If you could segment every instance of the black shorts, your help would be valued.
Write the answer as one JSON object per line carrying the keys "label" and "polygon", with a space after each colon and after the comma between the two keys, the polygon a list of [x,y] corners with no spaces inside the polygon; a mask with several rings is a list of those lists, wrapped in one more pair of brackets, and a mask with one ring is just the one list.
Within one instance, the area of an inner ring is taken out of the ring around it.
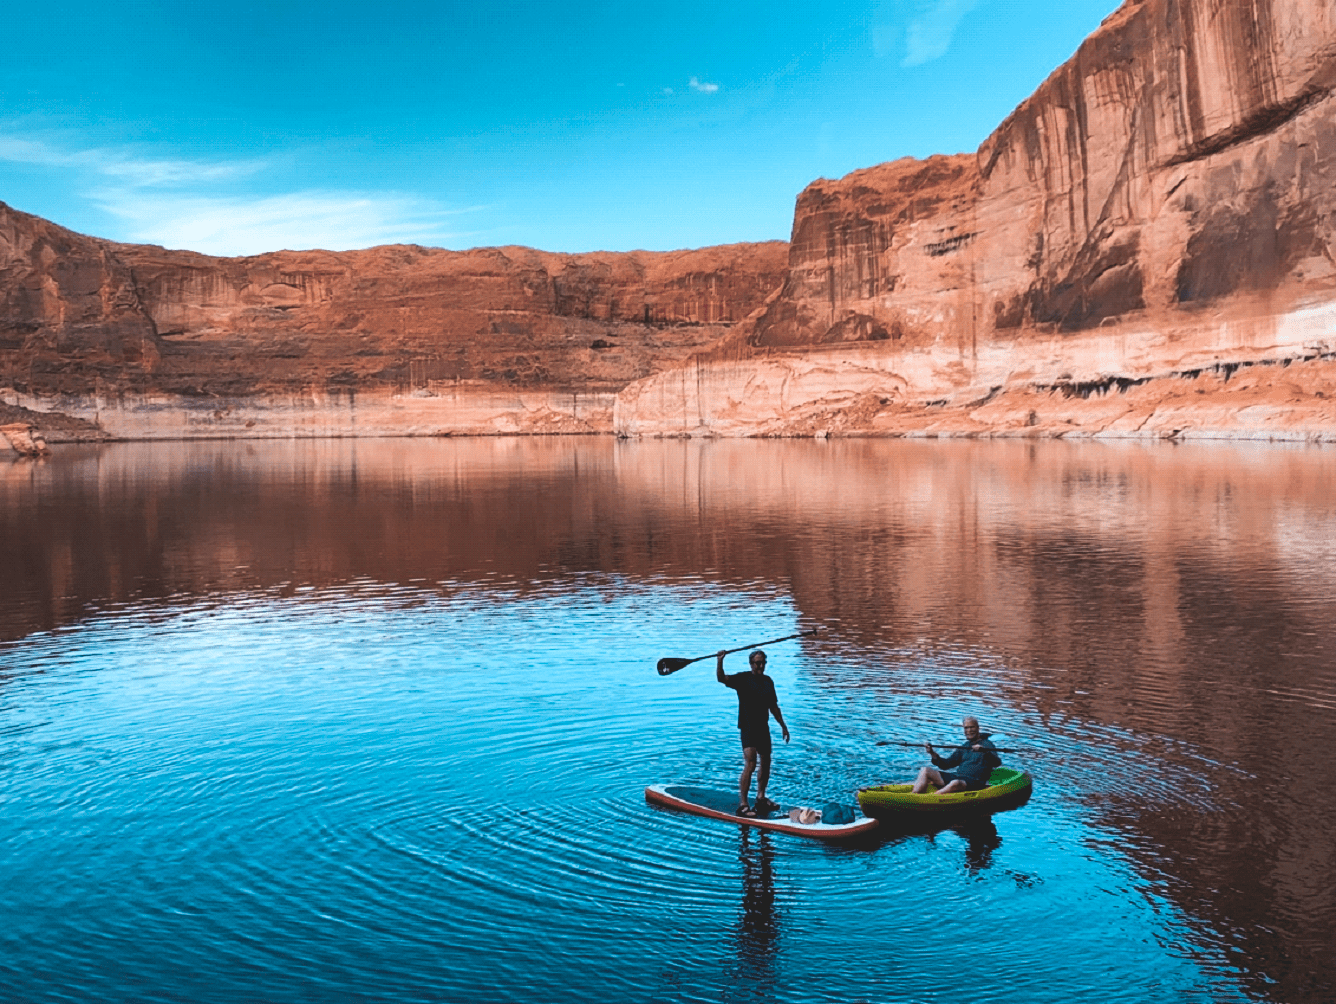
{"label": "black shorts", "polygon": [[772,750],[771,736],[768,728],[763,729],[747,730],[741,730],[741,744],[743,749],[755,748],[760,755],[769,755]]}
{"label": "black shorts", "polygon": [[962,781],[966,786],[966,790],[974,791],[985,789],[988,785],[988,781],[972,780],[963,778],[951,772],[942,770],[940,773],[944,782],[943,786],[957,780]]}

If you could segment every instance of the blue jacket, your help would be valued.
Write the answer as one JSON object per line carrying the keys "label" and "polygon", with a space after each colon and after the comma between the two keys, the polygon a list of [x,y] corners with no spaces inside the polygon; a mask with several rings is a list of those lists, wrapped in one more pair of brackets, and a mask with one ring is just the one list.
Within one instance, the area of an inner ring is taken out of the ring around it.
{"label": "blue jacket", "polygon": [[[987,782],[994,768],[1002,765],[987,734],[981,734],[972,742],[961,743],[949,756],[942,758],[933,753],[932,760],[935,766],[946,769],[954,769],[955,775],[963,780],[971,782]],[[972,750],[972,745],[979,745],[984,748],[980,751]]]}

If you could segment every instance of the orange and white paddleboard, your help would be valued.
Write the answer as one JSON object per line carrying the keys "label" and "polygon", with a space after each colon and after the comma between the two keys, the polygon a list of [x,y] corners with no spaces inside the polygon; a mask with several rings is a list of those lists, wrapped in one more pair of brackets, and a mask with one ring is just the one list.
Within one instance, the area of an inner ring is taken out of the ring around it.
{"label": "orange and white paddleboard", "polygon": [[789,809],[785,807],[761,813],[754,817],[736,815],[737,793],[686,785],[669,785],[655,784],[645,788],[645,797],[649,802],[682,811],[738,824],[822,840],[835,840],[846,839],[864,834],[876,828],[879,822],[874,818],[860,817],[849,823],[829,824],[823,822],[801,823],[789,818]]}

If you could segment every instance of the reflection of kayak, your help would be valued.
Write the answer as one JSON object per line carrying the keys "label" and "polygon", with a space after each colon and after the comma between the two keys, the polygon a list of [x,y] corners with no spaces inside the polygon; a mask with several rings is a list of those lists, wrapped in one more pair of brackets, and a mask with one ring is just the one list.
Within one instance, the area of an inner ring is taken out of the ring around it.
{"label": "reflection of kayak", "polygon": [[868,816],[883,817],[895,814],[925,814],[969,810],[992,811],[1014,807],[1024,801],[1031,791],[1032,779],[1028,773],[1013,768],[999,767],[992,770],[988,787],[975,791],[961,791],[939,796],[931,792],[916,795],[912,791],[913,784],[892,784],[860,789],[858,799],[861,807]]}
{"label": "reflection of kayak", "polygon": [[877,819],[863,817],[846,824],[799,823],[789,818],[787,808],[783,807],[753,818],[737,816],[734,811],[738,798],[737,793],[684,785],[656,785],[645,788],[645,797],[650,802],[687,812],[739,824],[819,839],[832,840],[845,839],[866,833],[878,826]]}

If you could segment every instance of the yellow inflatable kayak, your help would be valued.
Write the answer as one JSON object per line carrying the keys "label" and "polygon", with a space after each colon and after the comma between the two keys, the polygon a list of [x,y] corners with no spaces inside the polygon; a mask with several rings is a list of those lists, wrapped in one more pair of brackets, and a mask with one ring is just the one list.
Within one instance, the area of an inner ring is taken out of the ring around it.
{"label": "yellow inflatable kayak", "polygon": [[1032,778],[1028,773],[1013,768],[999,767],[992,771],[987,787],[979,790],[955,792],[937,796],[934,789],[922,794],[914,794],[910,783],[882,785],[859,789],[858,796],[860,807],[867,816],[877,818],[897,814],[925,814],[969,810],[994,811],[1017,806],[1027,798],[1032,788]]}

